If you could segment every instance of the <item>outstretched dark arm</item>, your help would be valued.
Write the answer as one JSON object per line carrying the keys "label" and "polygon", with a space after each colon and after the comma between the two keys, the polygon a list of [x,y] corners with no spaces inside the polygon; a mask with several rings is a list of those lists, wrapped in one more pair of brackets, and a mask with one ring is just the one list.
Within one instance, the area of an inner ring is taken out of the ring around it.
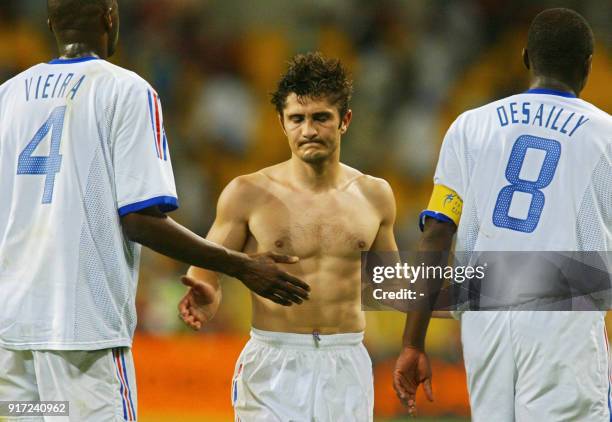
{"label": "outstretched dark arm", "polygon": [[308,298],[309,286],[301,280],[278,268],[274,263],[292,263],[297,262],[297,258],[271,254],[249,255],[222,247],[215,243],[203,239],[179,224],[155,208],[149,208],[139,212],[131,213],[122,217],[121,221],[125,235],[131,240],[148,247],[157,252],[182,262],[202,268],[224,273],[239,279],[254,292],[275,302],[284,305],[299,303]]}

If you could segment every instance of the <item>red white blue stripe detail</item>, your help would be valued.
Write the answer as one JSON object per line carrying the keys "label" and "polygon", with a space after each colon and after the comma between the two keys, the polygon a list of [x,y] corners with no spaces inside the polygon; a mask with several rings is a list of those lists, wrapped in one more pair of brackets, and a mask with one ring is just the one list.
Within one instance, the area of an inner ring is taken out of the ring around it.
{"label": "red white blue stripe detail", "polygon": [[240,376],[243,368],[243,364],[241,363],[235,376],[232,383],[232,404],[234,407],[236,403],[238,398],[238,394],[237,387],[238,379]]}
{"label": "red white blue stripe detail", "polygon": [[150,115],[150,119],[153,133],[154,143],[156,154],[158,158],[167,161],[167,139],[164,127],[163,126],[163,118],[161,108],[161,104],[158,94],[147,89],[148,102]]}
{"label": "red white blue stripe detail", "polygon": [[[240,363],[238,370],[233,380],[232,385],[232,403],[233,407],[235,407],[238,397],[238,391],[237,387],[238,379],[241,375],[243,367],[243,363]],[[242,422],[240,418],[236,413],[235,416],[235,422]]]}
{"label": "red white blue stripe detail", "polygon": [[120,393],[122,401],[123,411],[123,417],[125,421],[136,421],[136,411],[132,400],[130,387],[128,377],[128,373],[125,361],[124,352],[124,348],[112,348],[113,359],[116,369],[117,376],[120,384]]}
{"label": "red white blue stripe detail", "polygon": [[612,374],[610,366],[610,359],[609,342],[606,328],[604,325],[604,338],[606,349],[606,360],[608,363],[607,368],[608,374],[607,372],[608,384],[608,399],[607,401],[609,413],[609,420],[612,422],[612,404],[611,400],[612,380]]}

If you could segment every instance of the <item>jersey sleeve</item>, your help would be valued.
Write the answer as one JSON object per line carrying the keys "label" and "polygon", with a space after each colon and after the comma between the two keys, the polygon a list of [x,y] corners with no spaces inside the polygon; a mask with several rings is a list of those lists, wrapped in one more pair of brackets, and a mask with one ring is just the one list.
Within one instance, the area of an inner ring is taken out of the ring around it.
{"label": "jersey sleeve", "polygon": [[178,202],[166,134],[164,129],[161,102],[156,92],[146,84],[142,83],[132,86],[120,102],[116,118],[119,120],[113,141],[114,145],[113,154],[118,212],[120,216],[154,206],[158,207],[163,213],[178,209]]}
{"label": "jersey sleeve", "polygon": [[430,200],[426,209],[422,211],[419,217],[419,225],[421,230],[423,230],[426,218],[432,218],[446,222],[451,222],[458,226],[461,216],[463,201],[464,188],[463,171],[463,164],[460,158],[462,156],[460,149],[461,136],[459,118],[451,126],[447,132],[443,141],[434,177],[434,188]]}

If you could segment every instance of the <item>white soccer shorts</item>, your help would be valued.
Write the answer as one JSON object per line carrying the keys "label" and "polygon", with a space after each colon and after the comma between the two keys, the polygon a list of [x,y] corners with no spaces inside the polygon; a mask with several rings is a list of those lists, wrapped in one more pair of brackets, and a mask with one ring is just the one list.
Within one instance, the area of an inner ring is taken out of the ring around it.
{"label": "white soccer shorts", "polygon": [[237,362],[232,384],[232,400],[237,422],[373,422],[373,386],[372,363],[363,343],[363,333],[350,333],[327,335],[280,333],[252,329],[251,336]]}
{"label": "white soccer shorts", "polygon": [[6,421],[67,422],[104,422],[137,421],[137,395],[133,360],[130,348],[118,348],[93,351],[50,351],[8,350],[0,347],[0,400],[21,401],[69,401],[69,417],[52,417],[10,418]]}
{"label": "white soccer shorts", "polygon": [[464,312],[461,317],[461,332],[473,421],[520,422],[578,421],[601,422],[611,420],[610,399],[610,377],[608,343],[602,312],[497,311]]}

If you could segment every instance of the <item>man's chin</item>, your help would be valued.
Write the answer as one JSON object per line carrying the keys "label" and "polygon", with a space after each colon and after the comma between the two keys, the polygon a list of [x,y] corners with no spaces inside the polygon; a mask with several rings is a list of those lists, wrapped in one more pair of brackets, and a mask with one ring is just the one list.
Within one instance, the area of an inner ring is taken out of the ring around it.
{"label": "man's chin", "polygon": [[319,164],[325,161],[329,158],[329,154],[322,153],[318,152],[312,152],[314,153],[310,153],[304,154],[300,156],[301,160],[309,164]]}

